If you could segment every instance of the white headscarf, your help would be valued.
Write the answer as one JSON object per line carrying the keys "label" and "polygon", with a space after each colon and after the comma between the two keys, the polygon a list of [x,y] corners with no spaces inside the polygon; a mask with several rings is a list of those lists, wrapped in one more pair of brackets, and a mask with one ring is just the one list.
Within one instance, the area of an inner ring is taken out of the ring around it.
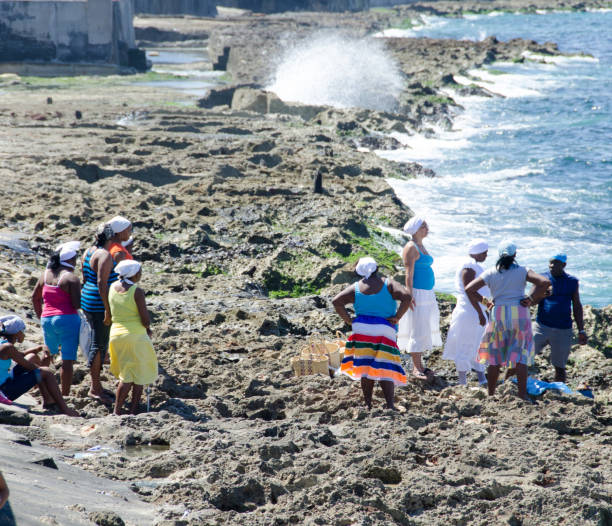
{"label": "white headscarf", "polygon": [[371,257],[362,257],[358,262],[356,268],[356,273],[361,276],[367,279],[377,270],[378,266],[375,260]]}
{"label": "white headscarf", "polygon": [[26,326],[24,321],[18,316],[14,315],[9,315],[0,317],[0,330],[6,335],[13,335],[25,330]]}
{"label": "white headscarf", "polygon": [[142,267],[140,263],[133,260],[128,260],[126,259],[121,261],[116,265],[114,270],[118,273],[122,281],[124,281],[129,284],[134,284],[128,278],[132,277],[140,271]]}
{"label": "white headscarf", "polygon": [[114,216],[109,222],[114,234],[122,232],[131,226],[131,222],[127,219],[121,216]]}
{"label": "white headscarf", "polygon": [[414,235],[422,225],[424,221],[421,217],[415,216],[408,221],[406,223],[403,228],[404,232],[405,232],[411,235]]}
{"label": "white headscarf", "polygon": [[65,266],[71,268],[75,267],[65,262],[68,261],[76,256],[80,247],[80,241],[71,241],[58,245],[55,250],[59,253],[60,262]]}
{"label": "white headscarf", "polygon": [[471,240],[468,246],[468,255],[475,255],[480,254],[488,250],[489,246],[486,240],[481,238]]}

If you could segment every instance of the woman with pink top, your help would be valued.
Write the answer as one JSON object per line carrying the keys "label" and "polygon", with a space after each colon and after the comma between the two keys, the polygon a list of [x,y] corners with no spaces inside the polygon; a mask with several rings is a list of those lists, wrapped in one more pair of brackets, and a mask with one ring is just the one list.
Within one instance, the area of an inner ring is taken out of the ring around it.
{"label": "woman with pink top", "polygon": [[80,306],[80,281],[73,272],[76,264],[77,254],[80,242],[69,242],[59,246],[51,256],[47,267],[38,281],[32,294],[32,302],[35,313],[41,319],[44,341],[51,355],[55,355],[61,350],[62,360],[61,373],[61,392],[65,397],[69,394],[73,376],[73,364],[76,359],[79,341],[80,325],[80,318],[77,310]]}

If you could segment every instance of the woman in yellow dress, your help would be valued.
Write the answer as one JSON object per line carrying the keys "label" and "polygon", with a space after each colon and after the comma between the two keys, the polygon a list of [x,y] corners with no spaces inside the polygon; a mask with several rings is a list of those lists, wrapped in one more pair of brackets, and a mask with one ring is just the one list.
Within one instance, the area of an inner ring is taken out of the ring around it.
{"label": "woman in yellow dress", "polygon": [[154,382],[158,374],[157,358],[151,342],[150,317],[147,310],[144,291],[135,285],[142,276],[141,264],[133,260],[123,260],[114,268],[120,279],[109,287],[109,302],[112,318],[109,347],[111,364],[110,371],[120,380],[117,388],[114,415],[120,415],[122,406],[131,391],[130,414],[137,414],[144,385]]}

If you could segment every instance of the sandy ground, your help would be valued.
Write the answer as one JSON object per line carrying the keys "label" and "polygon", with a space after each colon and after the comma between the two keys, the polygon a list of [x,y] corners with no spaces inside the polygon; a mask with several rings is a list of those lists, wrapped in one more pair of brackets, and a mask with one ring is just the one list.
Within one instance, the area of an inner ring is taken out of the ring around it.
{"label": "sandy ground", "polygon": [[[412,131],[453,116],[452,104],[427,105],[424,76],[404,95],[409,112],[398,117],[369,111],[324,109],[306,121],[298,115],[310,109],[285,107],[277,113],[262,111],[260,102],[271,97],[257,89],[245,92],[240,104],[199,107],[196,99],[174,90],[138,84],[137,80],[160,80],[152,75],[140,78],[4,79],[0,89],[0,190],[5,204],[0,210],[0,310],[22,314],[28,323],[27,344],[43,343],[28,297],[51,249],[60,241],[79,239],[89,244],[95,224],[118,213],[133,219],[136,239],[135,256],[144,263],[143,286],[153,318],[154,342],[160,364],[160,377],[151,388],[151,413],[110,418],[108,408],[89,399],[87,371],[80,358],[69,403],[83,415],[74,419],[47,413],[34,404],[16,427],[13,415],[1,413],[0,453],[11,491],[11,508],[19,524],[122,524],[208,524],[328,524],[339,525],[420,524],[611,524],[611,308],[586,310],[590,346],[574,348],[568,368],[571,387],[589,384],[596,398],[546,393],[534,407],[516,400],[516,386],[505,383],[491,399],[473,381],[467,389],[454,386],[454,367],[435,349],[428,362],[440,375],[434,386],[411,382],[397,391],[397,402],[408,409],[404,414],[386,412],[378,392],[372,412],[363,410],[359,386],[346,377],[294,377],[288,363],[312,332],[328,335],[347,329],[333,312],[329,298],[354,278],[350,269],[360,254],[374,254],[387,274],[398,275],[397,256],[391,248],[403,240],[384,233],[379,226],[399,228],[411,214],[384,181],[387,176],[433,175],[422,166],[386,162],[368,150],[389,144],[382,134],[399,124]],[[392,44],[407,69],[415,61],[437,60],[452,44],[406,41]],[[448,72],[479,64],[489,51],[503,56],[521,52],[527,44],[519,41],[508,47],[492,41],[466,48],[463,65],[449,58]],[[59,494],[38,508],[26,484],[33,475],[36,489]],[[545,355],[537,359],[532,373],[549,380],[552,374]],[[439,298],[444,332],[448,325],[452,302]],[[57,470],[28,462],[39,455],[53,457]],[[313,194],[313,175],[322,175],[324,193]],[[112,390],[116,380],[105,370],[104,386]],[[95,511],[116,513],[116,517],[89,515]],[[434,88],[445,81],[436,73]],[[110,449],[87,452],[95,445]]]}

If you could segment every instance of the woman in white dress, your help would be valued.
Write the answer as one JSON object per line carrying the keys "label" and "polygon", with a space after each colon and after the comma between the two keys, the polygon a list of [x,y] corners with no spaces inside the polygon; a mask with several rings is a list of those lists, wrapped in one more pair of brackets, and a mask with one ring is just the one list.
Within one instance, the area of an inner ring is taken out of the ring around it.
{"label": "woman in white dress", "polygon": [[435,375],[431,369],[425,367],[422,361],[422,354],[436,346],[442,346],[439,325],[439,311],[435,294],[433,290],[435,282],[435,276],[432,268],[433,258],[426,249],[423,242],[429,231],[426,221],[419,217],[415,216],[408,221],[404,227],[404,231],[411,235],[411,240],[404,247],[402,256],[406,273],[405,285],[413,299],[410,308],[400,320],[398,331],[398,345],[402,353],[410,354],[413,366],[412,373],[413,377],[423,380],[433,381]]}
{"label": "woman in white dress", "polygon": [[[460,385],[467,385],[467,377],[471,369],[476,371],[480,385],[486,384],[485,365],[478,362],[477,356],[479,347],[487,321],[487,305],[479,303],[473,297],[469,298],[465,291],[467,285],[482,274],[484,270],[479,264],[486,260],[488,251],[488,243],[482,239],[474,239],[468,246],[469,257],[460,263],[455,276],[455,294],[457,302],[452,314],[450,327],[448,333],[443,355],[443,359],[454,360]],[[477,291],[488,304],[490,293],[489,288],[485,286]]]}

